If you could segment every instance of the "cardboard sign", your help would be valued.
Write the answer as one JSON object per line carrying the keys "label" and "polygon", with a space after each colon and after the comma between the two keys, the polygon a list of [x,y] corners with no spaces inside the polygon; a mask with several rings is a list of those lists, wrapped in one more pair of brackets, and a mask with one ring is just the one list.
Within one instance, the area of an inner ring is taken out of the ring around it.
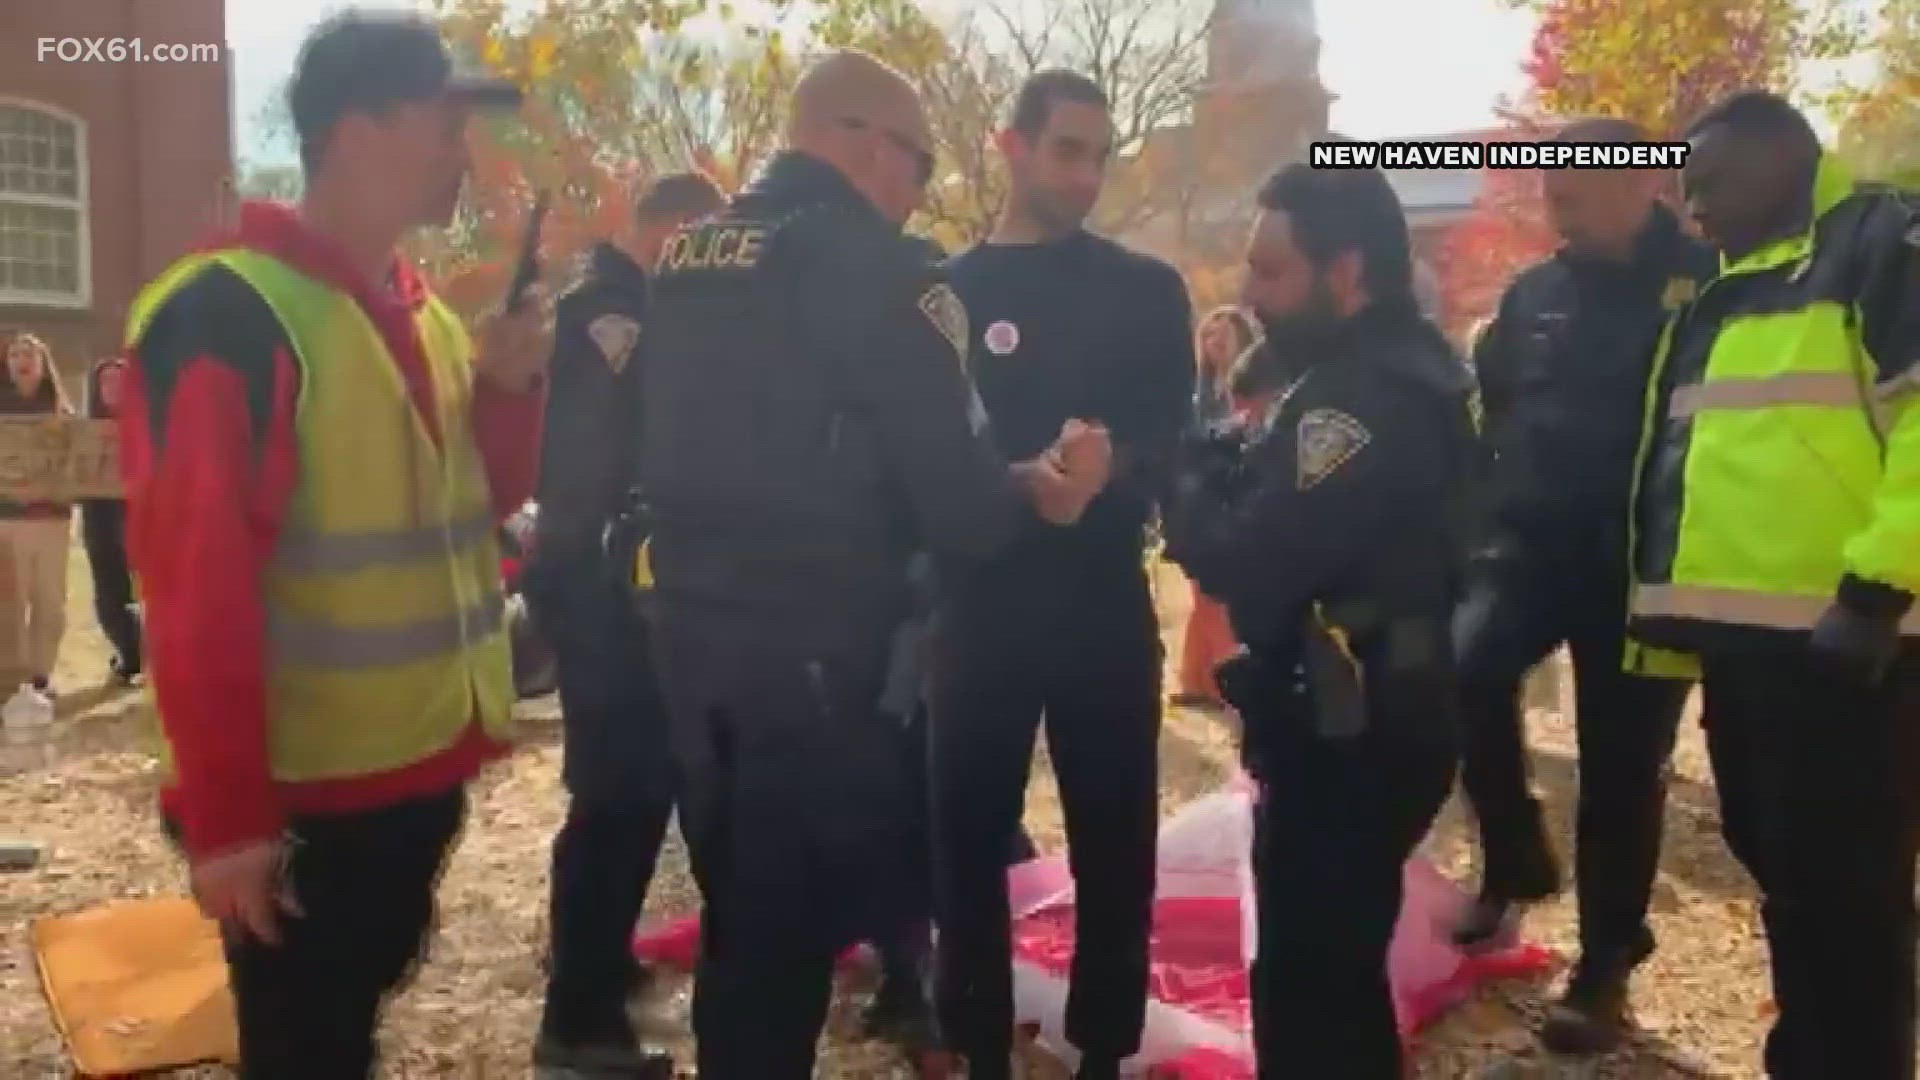
{"label": "cardboard sign", "polygon": [[0,416],[0,499],[15,501],[66,501],[89,498],[117,498],[122,496],[117,449],[117,431],[114,421],[60,416]]}

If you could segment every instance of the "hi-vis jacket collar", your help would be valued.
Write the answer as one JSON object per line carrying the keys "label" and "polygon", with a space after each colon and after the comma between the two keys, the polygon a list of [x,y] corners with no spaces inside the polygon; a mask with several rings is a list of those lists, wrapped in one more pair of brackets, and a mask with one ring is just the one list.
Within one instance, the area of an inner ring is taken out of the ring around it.
{"label": "hi-vis jacket collar", "polygon": [[1724,252],[1721,256],[1721,275],[1758,272],[1785,265],[1811,255],[1814,231],[1818,221],[1854,191],[1856,179],[1840,159],[1832,153],[1823,153],[1817,167],[1813,184],[1811,216],[1807,228],[1800,234],[1780,239],[1765,245],[1737,261],[1729,263]]}

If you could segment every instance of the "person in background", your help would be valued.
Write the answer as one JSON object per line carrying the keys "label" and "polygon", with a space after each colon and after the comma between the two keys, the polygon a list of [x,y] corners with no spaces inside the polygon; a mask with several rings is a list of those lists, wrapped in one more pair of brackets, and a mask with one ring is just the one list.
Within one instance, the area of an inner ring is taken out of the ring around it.
{"label": "person in background", "polygon": [[[110,676],[129,684],[142,672],[141,630],[125,544],[125,498],[96,498],[80,500],[81,533],[93,580],[95,612],[101,630],[115,652],[110,662]],[[83,412],[90,419],[109,419],[117,416],[123,396],[127,365],[123,357],[108,357],[97,362],[90,370],[85,384]]]}
{"label": "person in background", "polygon": [[192,895],[221,927],[237,1016],[242,1080],[359,1080],[372,1076],[381,1005],[414,968],[434,926],[437,880],[465,817],[467,781],[508,746],[514,697],[495,527],[530,496],[537,464],[550,308],[537,292],[482,320],[477,342],[397,252],[407,233],[451,221],[468,171],[467,123],[474,109],[511,110],[521,93],[505,81],[456,73],[436,25],[413,13],[347,10],[317,25],[300,49],[288,96],[307,184],[300,204],[246,203],[236,230],[175,262],[139,294],[129,311],[127,392],[119,420],[128,506],[128,549],[144,603],[150,676],[166,750],[162,814],[190,864]]}
{"label": "person in background", "polygon": [[[8,633],[16,643],[11,672],[47,701],[52,699],[51,675],[66,626],[67,564],[72,522],[72,506],[65,502],[0,500],[0,547],[13,568],[13,588],[4,609]],[[33,334],[22,332],[11,337],[6,350],[6,379],[0,383],[0,414],[15,417],[70,415],[72,411],[48,346]]]}
{"label": "person in background", "polygon": [[1110,106],[1099,86],[1081,74],[1055,70],[1032,75],[1019,92],[999,142],[1012,180],[1008,205],[987,241],[950,259],[946,270],[967,312],[966,359],[1001,453],[1014,461],[1044,453],[1060,431],[1077,425],[1110,433],[1112,472],[1082,516],[1065,525],[1030,519],[1006,550],[984,560],[944,559],[939,564],[929,691],[940,1006],[943,1031],[978,1080],[1007,1076],[1014,1033],[1006,852],[1025,805],[1035,737],[1043,725],[1066,812],[1070,860],[1079,898],[1066,1034],[1079,1054],[1078,1077],[1112,1077],[1140,1045],[1148,988],[1148,947],[1158,822],[1157,759],[1163,651],[1145,563],[1146,532],[1194,399],[1193,321],[1186,285],[1173,267],[1086,231],[1115,146]]}
{"label": "person in background", "polygon": [[1746,92],[1720,102],[1691,126],[1682,184],[1702,233],[1723,252],[1720,271],[1669,327],[1655,357],[1634,501],[1629,662],[1646,671],[1685,653],[1699,660],[1707,741],[1727,844],[1758,885],[1777,1011],[1763,1057],[1773,1080],[1907,1080],[1915,1075],[1916,963],[1915,858],[1920,836],[1920,468],[1920,213],[1911,194],[1856,185],[1798,109],[1774,94]]}
{"label": "person in background", "polygon": [[648,279],[668,238],[681,226],[721,209],[725,194],[704,174],[684,173],[660,177],[638,199],[630,239],[592,248],[582,280],[558,300],[530,594],[536,622],[555,651],[565,740],[562,777],[571,799],[552,851],[550,977],[534,1064],[539,1069],[671,1069],[670,1061],[641,1052],[625,1003],[648,982],[630,947],[674,802],[667,727],[641,614],[621,579],[632,568],[609,566],[604,539],[611,522],[625,510],[636,473]]}
{"label": "person in background", "polygon": [[[1201,320],[1196,337],[1196,352],[1200,373],[1196,397],[1196,420],[1203,425],[1221,425],[1244,419],[1246,402],[1233,393],[1233,381],[1242,357],[1259,340],[1259,330],[1245,311],[1230,304],[1213,309]],[[1180,691],[1172,700],[1176,706],[1219,709],[1224,706],[1213,670],[1234,651],[1235,646],[1224,605],[1194,589],[1192,593],[1192,608],[1183,633],[1180,669]]]}
{"label": "person in background", "polygon": [[[1684,234],[1677,217],[1656,199],[1669,174],[1643,170],[1548,170],[1541,181],[1549,215],[1564,244],[1560,251],[1515,277],[1473,353],[1485,411],[1487,470],[1480,495],[1482,520],[1469,592],[1456,619],[1464,731],[1462,783],[1478,821],[1484,868],[1481,890],[1454,937],[1468,949],[1501,940],[1512,913],[1559,890],[1561,874],[1545,831],[1542,805],[1530,790],[1521,701],[1526,675],[1565,643],[1573,662],[1579,775],[1575,860],[1581,946],[1578,962],[1539,1034],[1547,1049],[1564,1054],[1601,1053],[1615,1045],[1626,1029],[1628,978],[1655,946],[1646,915],[1660,852],[1667,764],[1691,681],[1637,676],[1622,671],[1627,587],[1627,512],[1652,350],[1663,325],[1715,272],[1714,252]],[[1625,120],[1595,119],[1571,123],[1555,137],[1566,142],[1636,142],[1646,135]]]}

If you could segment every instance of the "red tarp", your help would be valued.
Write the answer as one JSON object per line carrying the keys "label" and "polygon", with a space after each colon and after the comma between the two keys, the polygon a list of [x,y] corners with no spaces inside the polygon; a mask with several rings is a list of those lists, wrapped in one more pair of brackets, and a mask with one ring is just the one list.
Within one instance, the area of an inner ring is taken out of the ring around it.
{"label": "red tarp", "polygon": [[[1141,1053],[1129,1064],[1170,1080],[1253,1080],[1247,960],[1253,955],[1252,882],[1248,866],[1252,788],[1243,778],[1221,791],[1189,803],[1163,824],[1158,851],[1159,875],[1152,944],[1151,999]],[[1552,954],[1536,946],[1516,943],[1486,955],[1466,957],[1449,940],[1448,929],[1465,901],[1462,891],[1418,857],[1405,867],[1405,899],[1389,961],[1401,1031],[1409,1038],[1485,980],[1543,975],[1553,964]],[[1009,886],[1015,918],[1014,975],[1017,1022],[1038,1028],[1042,1043],[1072,1062],[1062,1027],[1075,923],[1071,877],[1063,858],[1046,858],[1010,869]],[[685,919],[641,934],[635,948],[642,959],[690,968],[699,941],[697,919]]]}

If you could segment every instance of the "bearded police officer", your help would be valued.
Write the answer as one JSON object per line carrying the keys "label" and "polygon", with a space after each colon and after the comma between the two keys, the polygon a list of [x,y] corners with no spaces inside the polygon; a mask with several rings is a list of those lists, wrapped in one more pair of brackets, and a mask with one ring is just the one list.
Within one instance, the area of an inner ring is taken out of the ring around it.
{"label": "bearded police officer", "polygon": [[1637,482],[1631,633],[1639,644],[1697,655],[1701,665],[1704,719],[1727,842],[1761,889],[1778,1015],[1764,1055],[1770,1077],[1890,1080],[1915,1076],[1915,856],[1920,820],[1920,617],[1912,608],[1920,574],[1920,213],[1911,196],[1856,187],[1795,108],[1776,96],[1752,92],[1725,101],[1692,127],[1683,183],[1703,233],[1723,250],[1723,269],[1671,325],[1653,364],[1657,388]]}
{"label": "bearded police officer", "polygon": [[[1520,686],[1527,672],[1565,642],[1574,662],[1580,770],[1576,825],[1581,957],[1562,1000],[1554,1007],[1540,1036],[1549,1048],[1561,1053],[1604,1052],[1623,1033],[1628,975],[1653,947],[1645,915],[1659,855],[1665,788],[1664,770],[1690,683],[1683,679],[1640,677],[1622,671],[1626,592],[1626,513],[1652,347],[1664,320],[1714,272],[1713,252],[1683,234],[1676,217],[1656,200],[1666,173],[1622,170],[1551,170],[1542,174],[1546,203],[1564,248],[1516,278],[1474,351],[1494,461],[1483,494],[1488,511],[1470,591],[1455,624],[1461,663],[1464,785],[1480,825],[1485,869],[1480,896],[1455,936],[1468,948],[1498,939],[1513,905],[1546,899],[1560,884],[1538,800],[1529,792],[1520,707]],[[1567,142],[1633,142],[1645,136],[1625,120],[1576,121],[1557,136]]]}
{"label": "bearded police officer", "polygon": [[682,782],[681,821],[706,906],[693,1016],[701,1076],[710,1080],[802,1080],[809,1078],[838,950],[899,919],[907,822],[904,727],[880,706],[893,631],[911,611],[908,557],[918,548],[956,556],[987,556],[1009,537],[1028,502],[1058,521],[1076,517],[1105,478],[1105,437],[1085,426],[1065,433],[1052,458],[1010,467],[983,437],[984,419],[963,372],[966,312],[899,226],[921,202],[935,162],[918,97],[900,74],[861,52],[836,52],[812,66],[796,85],[784,152],[718,217],[677,234],[665,250],[656,282],[643,400],[642,488],[651,520],[652,626]]}
{"label": "bearded police officer", "polygon": [[725,199],[711,179],[697,174],[676,174],[655,181],[638,202],[632,235],[624,244],[602,243],[591,251],[584,276],[559,302],[538,496],[540,507],[531,592],[537,620],[557,657],[565,744],[563,776],[570,794],[568,813],[553,848],[550,981],[534,1062],[540,1067],[623,1075],[650,1059],[639,1053],[624,1003],[644,978],[628,944],[644,901],[673,802],[665,720],[638,615],[602,554],[604,531],[623,506],[632,477],[648,273],[668,237],[681,225],[718,210]]}
{"label": "bearded police officer", "polygon": [[1405,216],[1379,171],[1319,171],[1295,164],[1279,172],[1260,193],[1244,296],[1266,329],[1266,357],[1282,367],[1285,388],[1259,419],[1243,455],[1218,467],[1198,460],[1180,478],[1167,523],[1169,552],[1203,591],[1224,601],[1243,652],[1221,668],[1222,689],[1241,714],[1249,768],[1264,784],[1257,808],[1254,856],[1259,922],[1252,984],[1259,1076],[1394,1080],[1404,1075],[1386,964],[1401,899],[1402,866],[1444,802],[1453,777],[1452,663],[1447,629],[1461,574],[1466,490],[1476,443],[1471,373],[1415,305]]}

